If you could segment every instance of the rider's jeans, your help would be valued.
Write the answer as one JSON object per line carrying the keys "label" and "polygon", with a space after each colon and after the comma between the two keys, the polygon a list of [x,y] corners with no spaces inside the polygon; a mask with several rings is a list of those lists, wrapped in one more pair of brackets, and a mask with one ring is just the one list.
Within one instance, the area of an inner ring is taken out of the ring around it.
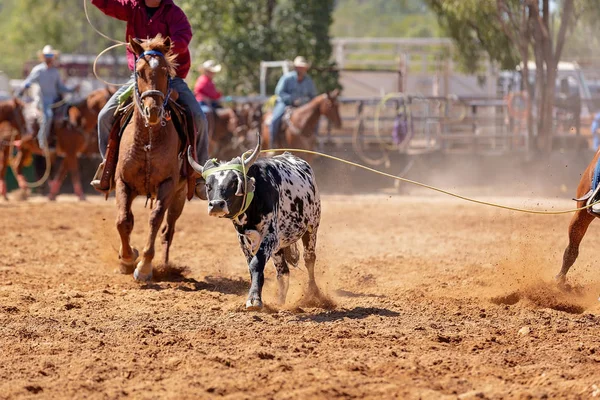
{"label": "rider's jeans", "polygon": [[42,115],[39,132],[37,137],[40,148],[44,150],[48,148],[48,139],[53,118],[53,110],[51,104],[43,104]]}
{"label": "rider's jeans", "polygon": [[[206,118],[194,96],[187,84],[183,79],[176,77],[172,79],[172,88],[178,92],[179,96],[178,102],[190,111],[194,118],[195,125],[198,132],[198,137],[196,145],[198,162],[203,165],[208,158],[208,150],[207,125]],[[98,135],[100,152],[104,160],[108,143],[109,135],[115,119],[114,113],[118,106],[118,97],[134,82],[133,77],[126,85],[121,87],[109,100],[105,106],[101,111],[98,118]]]}
{"label": "rider's jeans", "polygon": [[272,111],[272,119],[270,127],[270,147],[274,149],[277,143],[276,139],[280,129],[282,119],[286,110],[286,106],[284,102],[278,99]]}

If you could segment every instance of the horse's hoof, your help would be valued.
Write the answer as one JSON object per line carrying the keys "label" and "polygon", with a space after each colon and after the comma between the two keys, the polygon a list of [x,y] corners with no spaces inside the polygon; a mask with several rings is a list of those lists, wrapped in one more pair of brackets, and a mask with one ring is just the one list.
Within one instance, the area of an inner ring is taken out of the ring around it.
{"label": "horse's hoof", "polygon": [[133,254],[133,256],[131,260],[126,260],[122,258],[121,254],[119,254],[120,264],[120,272],[123,274],[128,274],[132,273],[134,269],[137,262],[138,256],[139,258],[139,253],[137,249],[133,248],[132,250]]}
{"label": "horse's hoof", "polygon": [[133,275],[135,280],[139,282],[148,282],[152,280],[152,276],[153,276],[152,270],[150,270],[150,273],[146,274],[142,274],[140,271],[139,267],[135,269]]}
{"label": "horse's hoof", "polygon": [[259,299],[248,299],[246,303],[246,310],[249,311],[259,311],[263,308],[263,304],[261,300]]}

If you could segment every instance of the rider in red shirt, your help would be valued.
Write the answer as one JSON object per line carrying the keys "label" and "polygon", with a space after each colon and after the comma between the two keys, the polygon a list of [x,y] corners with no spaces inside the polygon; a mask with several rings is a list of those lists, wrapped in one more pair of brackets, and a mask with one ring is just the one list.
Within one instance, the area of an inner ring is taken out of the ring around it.
{"label": "rider in red shirt", "polygon": [[[184,12],[171,0],[91,0],[92,4],[107,15],[127,22],[126,33],[127,42],[132,38],[144,39],[156,37],[159,33],[164,37],[170,37],[173,44],[172,50],[177,56],[176,61],[178,65],[175,76],[172,80],[172,88],[178,92],[179,96],[178,101],[193,117],[198,138],[197,145],[197,155],[199,163],[203,165],[208,158],[208,145],[206,129],[207,125],[206,118],[185,80],[191,65],[191,59],[188,47],[192,37],[192,30],[189,22]],[[133,77],[128,84],[117,91],[111,98],[99,114],[98,121],[99,146],[103,159],[107,148],[109,134],[115,118],[114,113],[118,106],[118,97],[134,82]],[[132,72],[135,64],[135,54],[128,48],[127,53],[129,68]],[[200,181],[195,194],[202,198],[206,196],[203,186]],[[92,185],[99,190],[107,192],[108,188],[101,188],[99,179],[94,179]],[[101,176],[102,164],[95,177]]]}
{"label": "rider in red shirt", "polygon": [[209,60],[202,64],[202,75],[198,78],[194,88],[194,93],[197,101],[203,106],[215,108],[220,108],[220,104],[218,102],[223,95],[217,90],[213,80],[214,75],[222,70],[221,65],[212,60]]}

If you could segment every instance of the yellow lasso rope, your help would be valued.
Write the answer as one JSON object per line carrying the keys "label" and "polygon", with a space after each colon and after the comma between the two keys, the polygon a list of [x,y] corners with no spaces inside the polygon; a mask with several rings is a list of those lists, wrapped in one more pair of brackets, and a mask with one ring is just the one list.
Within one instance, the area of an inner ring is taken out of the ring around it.
{"label": "yellow lasso rope", "polygon": [[600,203],[600,200],[583,207],[558,211],[549,211],[533,210],[507,206],[495,203],[474,199],[445,190],[429,185],[405,178],[386,173],[375,169],[352,162],[341,158],[314,151],[299,149],[293,149],[275,149],[261,150],[261,153],[278,152],[290,152],[310,154],[330,159],[374,173],[399,181],[411,184],[451,196],[469,202],[511,211],[531,214],[546,215],[557,215],[568,214],[588,209],[595,205]]}
{"label": "yellow lasso rope", "polygon": [[[29,189],[33,189],[42,186],[48,179],[50,175],[51,171],[51,159],[49,150],[47,146],[44,150],[45,166],[45,170],[44,174],[38,181],[32,182],[24,181]],[[11,136],[9,147],[10,166],[13,171],[14,175],[17,176],[17,169],[14,165],[14,158],[12,158],[14,151],[14,142],[19,131],[14,130]]]}

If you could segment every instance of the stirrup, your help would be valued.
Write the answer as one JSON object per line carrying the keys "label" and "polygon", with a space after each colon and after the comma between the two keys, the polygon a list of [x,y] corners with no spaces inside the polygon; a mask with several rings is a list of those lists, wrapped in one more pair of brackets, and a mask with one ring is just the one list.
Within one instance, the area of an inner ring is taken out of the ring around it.
{"label": "stirrup", "polygon": [[111,190],[111,188],[106,188],[101,186],[101,178],[104,172],[106,161],[103,161],[99,166],[90,184],[94,189],[108,196]]}

